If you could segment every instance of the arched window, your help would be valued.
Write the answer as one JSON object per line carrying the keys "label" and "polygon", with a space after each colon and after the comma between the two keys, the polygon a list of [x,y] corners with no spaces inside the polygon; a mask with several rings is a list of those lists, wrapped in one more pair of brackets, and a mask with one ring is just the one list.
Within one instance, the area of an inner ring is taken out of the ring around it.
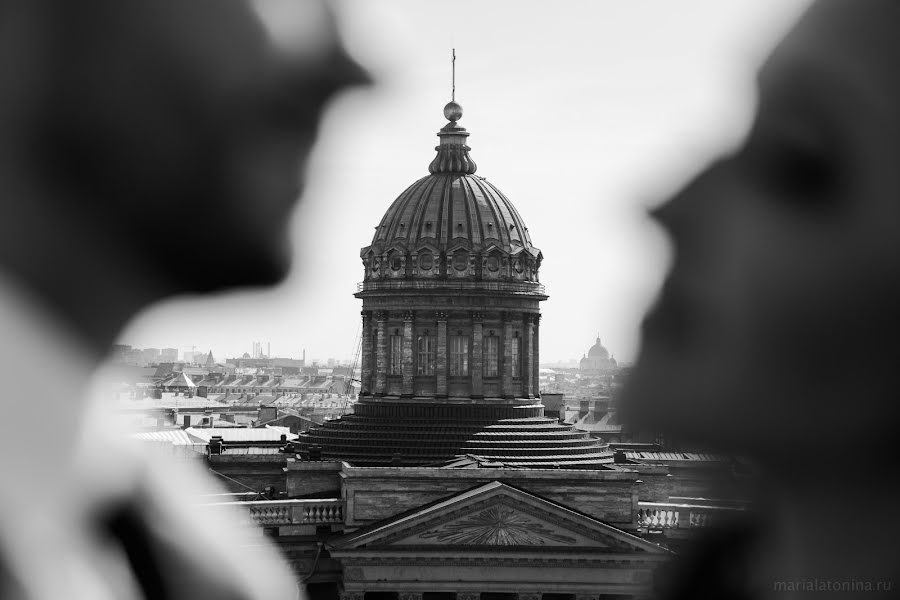
{"label": "arched window", "polygon": [[499,337],[491,335],[484,338],[484,377],[494,377],[498,376]]}
{"label": "arched window", "polygon": [[401,375],[402,359],[402,336],[398,335],[391,335],[389,340],[390,344],[389,349],[389,375]]}
{"label": "arched window", "polygon": [[452,376],[464,376],[468,375],[468,352],[469,340],[468,336],[458,335],[450,336],[450,357],[449,374]]}
{"label": "arched window", "polygon": [[436,337],[425,332],[426,333],[417,337],[417,375],[434,375],[435,361]]}

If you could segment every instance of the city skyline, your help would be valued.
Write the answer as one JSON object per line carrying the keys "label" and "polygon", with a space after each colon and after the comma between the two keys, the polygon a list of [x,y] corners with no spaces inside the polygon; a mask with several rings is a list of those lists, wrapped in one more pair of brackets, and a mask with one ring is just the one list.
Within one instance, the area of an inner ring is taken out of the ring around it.
{"label": "city skyline", "polygon": [[[329,111],[309,170],[310,181],[293,221],[295,268],[286,282],[273,291],[226,294],[216,299],[171,301],[150,310],[123,332],[121,342],[142,347],[186,347],[202,339],[217,356],[239,356],[248,351],[247,339],[271,340],[274,354],[298,356],[303,347],[320,356],[350,357],[356,349],[360,304],[352,295],[363,273],[358,250],[372,241],[372,229],[391,202],[411,183],[426,173],[443,119],[440,111],[450,96],[450,47],[457,48],[457,99],[466,110],[461,122],[470,132],[469,144],[480,171],[515,203],[545,259],[541,275],[550,297],[543,311],[541,346],[542,363],[578,358],[593,342],[596,331],[619,360],[635,359],[639,321],[655,294],[667,262],[667,241],[644,214],[715,152],[741,138],[753,108],[753,67],[806,2],[738,2],[724,6],[711,0],[695,0],[677,5],[594,2],[547,6],[505,2],[459,3],[460,14],[479,14],[479,18],[457,26],[444,5],[403,1],[379,3],[377,8],[353,0],[339,3],[349,47],[373,73],[377,86],[339,98]],[[215,260],[215,236],[209,235],[208,246],[208,260]]]}
{"label": "city skyline", "polygon": [[[165,346],[161,347],[144,347],[124,342],[118,346],[127,346],[135,351],[156,350],[158,354],[173,350],[178,351],[178,358],[174,361],[163,356],[159,356],[159,362],[192,362],[192,358],[200,356],[204,359],[211,351],[217,363],[223,363],[230,359],[241,358],[246,354],[249,358],[255,358],[252,351],[255,344],[260,342],[252,342],[250,349],[238,354],[231,354],[217,353],[214,348],[200,345],[192,345],[180,347]],[[258,358],[274,358],[296,360],[306,360],[310,365],[331,362],[338,364],[352,364],[355,358],[351,356],[335,356],[315,355],[306,353],[306,349],[301,349],[298,354],[272,352],[271,354],[262,354]],[[567,364],[576,369],[580,356],[573,356],[565,358],[541,360],[540,365],[557,365]],[[621,366],[628,366],[630,361],[619,361]],[[304,353],[309,355],[304,359]],[[583,356],[587,352],[582,352]]]}

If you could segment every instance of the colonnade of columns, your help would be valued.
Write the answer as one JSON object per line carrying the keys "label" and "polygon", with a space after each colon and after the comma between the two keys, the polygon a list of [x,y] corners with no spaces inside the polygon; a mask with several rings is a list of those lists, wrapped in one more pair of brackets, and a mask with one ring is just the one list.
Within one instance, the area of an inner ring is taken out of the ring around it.
{"label": "colonnade of columns", "polygon": [[[501,396],[510,399],[519,396],[533,398],[539,395],[539,328],[540,314],[502,312],[501,317],[502,347],[497,350],[501,371],[499,375]],[[384,396],[387,392],[390,361],[388,339],[390,335],[388,324],[391,315],[386,310],[368,311],[362,312],[362,395]],[[484,343],[485,333],[483,312],[471,311],[469,315],[471,338],[469,357],[470,396],[474,399],[484,398]],[[408,398],[414,395],[414,378],[416,374],[416,316],[414,311],[404,311],[402,315],[402,338],[400,363],[401,395]],[[449,312],[437,311],[434,316],[437,328],[434,370],[436,398],[448,397],[449,356],[448,339]],[[519,333],[518,377],[514,377],[513,343]]]}

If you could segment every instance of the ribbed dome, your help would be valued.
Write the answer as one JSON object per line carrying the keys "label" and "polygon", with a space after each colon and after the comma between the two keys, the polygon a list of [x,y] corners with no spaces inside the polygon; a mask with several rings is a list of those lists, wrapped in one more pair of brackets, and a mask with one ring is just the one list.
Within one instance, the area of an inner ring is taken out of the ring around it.
{"label": "ribbed dome", "polygon": [[[437,134],[441,141],[435,149],[437,153],[429,166],[429,174],[409,186],[389,207],[377,227],[370,246],[362,248],[361,255],[366,268],[366,280],[405,278],[458,278],[537,282],[542,255],[532,244],[528,230],[513,204],[499,189],[485,178],[474,174],[477,167],[469,155],[470,148],[464,143],[469,133],[454,120],[445,125]],[[462,108],[452,101],[443,111],[448,118],[461,118]]]}
{"label": "ribbed dome", "polygon": [[440,174],[426,176],[412,184],[390,206],[378,226],[370,248],[376,252],[395,246],[411,249],[426,244],[445,250],[461,244],[475,251],[486,249],[493,245],[507,252],[525,249],[531,253],[538,254],[531,244],[528,231],[515,208],[499,189],[484,178],[472,175]]}
{"label": "ribbed dome", "polygon": [[601,358],[608,359],[610,355],[608,351],[601,343],[600,337],[598,336],[594,345],[590,349],[588,353],[588,357],[595,358]]}

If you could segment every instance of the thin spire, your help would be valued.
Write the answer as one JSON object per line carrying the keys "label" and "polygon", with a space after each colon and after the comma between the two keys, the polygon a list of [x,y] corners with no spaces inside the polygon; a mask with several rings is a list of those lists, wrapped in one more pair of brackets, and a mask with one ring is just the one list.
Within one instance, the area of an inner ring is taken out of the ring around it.
{"label": "thin spire", "polygon": [[451,62],[452,70],[452,86],[451,101],[455,101],[455,63],[456,59],[455,52],[455,48],[452,48],[452,58]]}
{"label": "thin spire", "polygon": [[449,173],[464,174],[474,174],[477,168],[475,163],[468,154],[470,148],[464,143],[469,134],[466,129],[458,125],[458,121],[463,115],[462,107],[455,101],[455,48],[452,48],[451,59],[452,78],[451,101],[445,105],[443,111],[444,117],[449,121],[437,134],[441,140],[439,145],[435,149],[439,152],[429,166],[429,172],[433,174]]}

